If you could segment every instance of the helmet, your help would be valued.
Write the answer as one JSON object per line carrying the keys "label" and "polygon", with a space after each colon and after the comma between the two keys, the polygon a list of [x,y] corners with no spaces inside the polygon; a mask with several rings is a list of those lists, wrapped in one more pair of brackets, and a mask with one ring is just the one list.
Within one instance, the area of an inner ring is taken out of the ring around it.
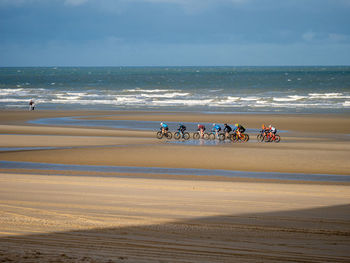
{"label": "helmet", "polygon": [[213,123],[213,127],[214,126],[217,124]]}
{"label": "helmet", "polygon": [[201,124],[196,125],[199,127],[200,125]]}
{"label": "helmet", "polygon": [[237,122],[235,125],[237,128],[239,126]]}
{"label": "helmet", "polygon": [[163,122],[161,122],[160,124],[162,127],[163,123]]}
{"label": "helmet", "polygon": [[265,129],[266,127],[263,123],[262,125],[262,129]]}
{"label": "helmet", "polygon": [[273,126],[270,124],[269,127],[270,128]]}
{"label": "helmet", "polygon": [[227,123],[225,123],[224,126],[227,126]]}

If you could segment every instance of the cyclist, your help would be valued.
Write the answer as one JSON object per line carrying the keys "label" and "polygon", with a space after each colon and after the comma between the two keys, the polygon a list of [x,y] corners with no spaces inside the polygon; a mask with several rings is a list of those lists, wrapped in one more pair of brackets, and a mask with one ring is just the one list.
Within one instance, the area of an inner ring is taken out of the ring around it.
{"label": "cyclist", "polygon": [[221,129],[220,125],[214,123],[213,125],[212,132],[215,132],[216,137],[218,137],[218,132],[222,131],[221,130]]}
{"label": "cyclist", "polygon": [[161,128],[160,128],[162,132],[162,134],[164,134],[168,132],[169,128],[167,124],[162,122],[160,124]]}
{"label": "cyclist", "polygon": [[204,125],[200,124],[198,124],[198,129],[196,130],[200,132],[200,137],[203,138],[204,134],[204,132],[206,129]]}
{"label": "cyclist", "polygon": [[275,139],[275,135],[277,131],[277,129],[270,124],[268,128],[270,137],[274,139]]}
{"label": "cyclist", "polygon": [[185,130],[187,129],[186,126],[184,126],[181,122],[179,125],[178,131],[179,129],[179,132],[183,135]]}
{"label": "cyclist", "polygon": [[245,128],[241,125],[237,123],[236,122],[234,129],[233,127],[233,131],[237,133],[239,137],[241,137],[241,133],[244,133],[245,132]]}
{"label": "cyclist", "polygon": [[232,129],[226,122],[224,125],[224,131],[226,135],[227,138],[229,138],[229,134],[232,130]]}
{"label": "cyclist", "polygon": [[261,133],[264,135],[268,135],[269,131],[269,129],[264,125],[266,124],[262,124],[262,128]]}

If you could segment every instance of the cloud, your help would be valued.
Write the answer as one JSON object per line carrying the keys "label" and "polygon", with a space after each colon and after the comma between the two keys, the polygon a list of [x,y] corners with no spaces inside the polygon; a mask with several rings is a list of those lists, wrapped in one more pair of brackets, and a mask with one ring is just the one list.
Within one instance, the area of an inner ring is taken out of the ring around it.
{"label": "cloud", "polygon": [[329,33],[331,34],[328,34],[328,39],[332,42],[337,43],[346,42],[350,42],[350,37],[349,35],[333,33]]}
{"label": "cloud", "polygon": [[307,31],[302,35],[302,39],[306,42],[311,43],[325,43],[323,44],[330,43],[350,43],[350,35],[337,33],[331,33],[333,32],[327,33],[315,32],[311,31]]}
{"label": "cloud", "polygon": [[303,40],[307,41],[308,42],[313,41],[315,39],[316,35],[316,33],[311,31],[307,31],[309,32],[305,32],[302,36]]}

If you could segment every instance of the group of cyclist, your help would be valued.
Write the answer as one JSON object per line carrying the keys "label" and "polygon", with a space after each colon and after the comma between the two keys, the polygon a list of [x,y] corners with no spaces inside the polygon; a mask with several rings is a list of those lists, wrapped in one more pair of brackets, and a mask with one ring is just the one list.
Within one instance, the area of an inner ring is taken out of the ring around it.
{"label": "group of cyclist", "polygon": [[[233,128],[226,123],[225,122],[223,131],[225,132],[226,137],[229,137],[229,135],[231,132],[235,132],[239,135],[245,132],[245,128],[241,125],[237,123],[233,126],[235,127]],[[220,126],[220,125],[214,123],[211,131],[214,132],[215,132],[216,136],[218,136],[218,133],[222,130]],[[197,131],[200,132],[200,136],[202,139],[204,135],[204,131],[206,130],[206,127],[202,124],[198,124],[198,128]]]}
{"label": "group of cyclist", "polygon": [[[236,123],[233,128],[226,123],[225,122],[223,131],[225,132],[226,137],[229,137],[230,132],[236,133],[239,137],[243,133],[244,133],[246,129],[240,124]],[[277,131],[276,128],[271,125],[267,126],[266,127],[264,123],[262,126],[262,132],[263,132],[274,138]],[[205,125],[201,124],[197,124],[197,130],[200,134],[200,138],[204,138],[204,133],[206,129]],[[215,133],[218,137],[218,133],[222,130],[220,126],[220,125],[214,123],[211,131]],[[162,133],[164,134],[165,133],[169,130],[169,126],[165,123],[161,122],[160,124]],[[180,122],[178,130],[183,134],[186,130],[186,126],[181,123]]]}

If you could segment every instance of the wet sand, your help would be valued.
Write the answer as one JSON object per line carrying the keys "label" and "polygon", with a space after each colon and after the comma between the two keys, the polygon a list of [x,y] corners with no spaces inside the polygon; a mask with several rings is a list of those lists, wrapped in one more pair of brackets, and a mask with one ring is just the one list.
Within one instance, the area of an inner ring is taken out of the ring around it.
{"label": "wet sand", "polygon": [[[97,173],[76,174],[68,171],[58,176],[57,171],[6,169],[0,167],[0,260],[20,262],[113,262],[333,262],[349,262],[348,249],[350,242],[350,185],[344,184],[251,180],[197,177],[156,175],[111,177],[101,176]],[[70,112],[40,111],[34,112],[0,111],[0,135],[1,147],[70,147],[74,148],[5,152],[0,152],[0,160],[67,164],[216,169],[267,172],[310,173],[350,175],[350,118],[346,115],[241,115],[189,114],[129,112]],[[82,116],[95,119],[115,119],[206,122],[239,122],[250,128],[259,128],[264,119],[266,124],[273,123],[279,129],[287,130],[279,144],[254,142],[234,144],[198,145],[173,144],[155,138],[154,132],[118,130],[107,128],[63,127],[29,125],[26,121],[37,118],[64,116]]]}

